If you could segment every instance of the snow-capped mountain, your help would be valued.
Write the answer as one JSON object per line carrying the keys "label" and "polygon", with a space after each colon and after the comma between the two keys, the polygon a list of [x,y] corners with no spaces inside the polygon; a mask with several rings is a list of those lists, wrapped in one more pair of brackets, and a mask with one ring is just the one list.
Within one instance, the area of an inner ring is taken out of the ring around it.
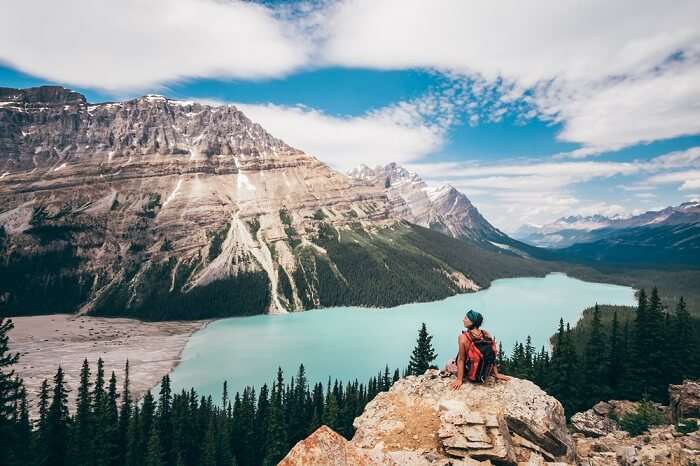
{"label": "snow-capped mountain", "polygon": [[373,168],[363,165],[351,170],[348,174],[357,181],[359,185],[370,185],[384,188],[390,201],[392,214],[412,223],[436,230],[455,238],[467,238],[478,242],[504,244],[509,244],[513,240],[489,223],[464,194],[448,184],[434,187],[429,186],[414,172],[409,171],[394,162],[384,166],[377,166]]}
{"label": "snow-capped mountain", "polygon": [[624,264],[642,264],[646,266],[655,266],[666,264],[700,265],[700,202],[688,202],[680,205],[627,217],[606,217],[598,215],[589,217],[573,216],[563,218],[544,226],[525,226],[518,230],[516,238],[534,245],[558,249],[556,253],[562,260]]}
{"label": "snow-capped mountain", "polygon": [[559,248],[568,246],[577,242],[584,241],[590,237],[589,232],[601,228],[606,228],[622,219],[620,217],[609,217],[602,215],[583,216],[579,215],[573,215],[560,218],[552,222],[544,225],[528,224],[523,225],[513,234],[514,238],[529,244],[540,247]]}
{"label": "snow-capped mountain", "polygon": [[520,227],[513,236],[520,241],[540,247],[561,248],[567,247],[577,243],[590,242],[613,231],[650,226],[662,226],[692,224],[700,222],[700,202],[694,201],[656,211],[649,211],[635,216],[615,216],[609,217],[602,215],[583,216],[575,215],[560,218],[553,222],[543,225],[526,224]]}

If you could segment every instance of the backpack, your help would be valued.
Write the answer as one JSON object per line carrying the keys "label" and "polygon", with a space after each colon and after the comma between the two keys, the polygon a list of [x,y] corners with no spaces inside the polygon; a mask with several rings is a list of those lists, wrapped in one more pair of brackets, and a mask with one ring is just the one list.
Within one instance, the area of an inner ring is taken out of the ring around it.
{"label": "backpack", "polygon": [[491,375],[496,362],[496,353],[497,355],[495,340],[487,333],[482,331],[482,338],[474,338],[468,331],[464,332],[471,343],[467,350],[465,365],[465,374],[469,381],[473,382],[484,383],[487,377]]}

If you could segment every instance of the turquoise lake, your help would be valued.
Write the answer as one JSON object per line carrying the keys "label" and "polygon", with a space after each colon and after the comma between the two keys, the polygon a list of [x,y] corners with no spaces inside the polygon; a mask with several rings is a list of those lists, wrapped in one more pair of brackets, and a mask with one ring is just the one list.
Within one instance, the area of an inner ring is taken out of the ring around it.
{"label": "turquoise lake", "polygon": [[457,295],[440,301],[409,304],[391,308],[338,307],[281,315],[264,315],[223,319],[214,322],[193,335],[183,351],[182,360],[170,376],[175,390],[193,387],[201,394],[212,395],[216,401],[220,397],[223,381],[227,379],[231,392],[239,391],[248,384],[257,387],[272,380],[278,367],[282,367],[287,380],[296,373],[300,363],[304,363],[310,382],[325,381],[330,377],[345,381],[357,379],[362,383],[388,364],[391,370],[406,367],[421,321],[426,323],[438,355],[436,364],[441,366],[456,353],[456,341],[462,327],[462,319],[466,310],[472,308],[484,314],[483,328],[491,332],[509,354],[516,339],[521,342],[530,334],[536,349],[548,344],[548,339],[556,330],[560,317],[574,325],[584,309],[595,304],[635,305],[634,289],[622,286],[585,282],[554,272],[542,278],[515,278],[494,281],[488,289],[474,293]]}

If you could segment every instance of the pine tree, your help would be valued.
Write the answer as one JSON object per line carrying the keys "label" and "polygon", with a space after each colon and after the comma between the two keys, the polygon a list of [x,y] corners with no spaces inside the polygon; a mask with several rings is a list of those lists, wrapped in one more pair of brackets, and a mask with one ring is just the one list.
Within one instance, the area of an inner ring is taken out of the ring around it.
{"label": "pine tree", "polygon": [[163,458],[166,464],[172,464],[176,461],[172,451],[172,421],[171,414],[172,392],[170,382],[170,378],[167,374],[161,379],[161,384],[158,405],[158,411],[157,416],[158,420],[159,440],[163,453]]}
{"label": "pine tree", "polygon": [[200,461],[201,466],[217,466],[217,444],[216,440],[217,438],[214,419],[211,418],[206,433],[204,442],[201,463]]}
{"label": "pine tree", "polygon": [[[270,405],[270,401],[268,393],[268,387],[266,383],[260,388],[255,419],[255,426],[254,430],[256,439],[259,446],[258,451],[263,452],[265,451],[267,444],[267,436],[269,419]],[[265,457],[264,452],[260,457]]]}
{"label": "pine tree", "polygon": [[132,403],[130,389],[129,362],[127,359],[125,366],[125,372],[121,400],[122,400],[119,414],[118,433],[118,438],[117,443],[120,447],[117,452],[116,464],[121,465],[125,464],[128,450],[127,446],[129,442],[129,438],[128,434],[129,430],[129,425],[132,412]]}
{"label": "pine tree", "polygon": [[59,466],[67,464],[67,446],[69,434],[68,426],[69,416],[67,403],[68,399],[68,392],[65,386],[64,377],[64,373],[60,365],[54,378],[53,397],[49,407],[46,422],[46,464],[52,466]]}
{"label": "pine tree", "polygon": [[528,379],[532,379],[533,367],[533,359],[535,350],[532,344],[531,336],[529,334],[526,338],[526,342],[523,351],[523,361],[524,359],[523,369],[524,377]]}
{"label": "pine tree", "polygon": [[698,345],[698,339],[695,334],[691,317],[689,313],[684,299],[681,297],[677,305],[671,333],[668,340],[672,343],[670,353],[672,357],[671,363],[672,383],[681,383],[684,379],[693,377],[698,374],[697,365],[700,348]]}
{"label": "pine tree", "polygon": [[8,345],[9,338],[8,333],[14,326],[12,321],[0,317],[0,438],[3,439],[1,446],[8,445],[8,448],[0,448],[0,464],[12,464],[19,460],[15,456],[17,446],[15,419],[17,415],[16,406],[21,398],[23,389],[21,381],[10,367],[18,362],[19,358],[19,353],[10,353]]}
{"label": "pine tree", "polygon": [[10,353],[8,345],[9,338],[8,334],[14,327],[12,320],[0,317],[0,422],[10,419],[14,411],[14,404],[20,399],[22,387],[22,383],[17,377],[14,370],[9,368],[19,361],[19,353]]}
{"label": "pine tree", "polygon": [[410,375],[421,375],[429,368],[434,367],[430,365],[437,357],[431,342],[433,337],[429,335],[425,323],[422,323],[418,335],[416,346],[413,351],[409,362],[408,371]]}
{"label": "pine tree", "polygon": [[46,422],[49,416],[49,381],[45,379],[41,382],[41,386],[39,389],[39,434],[41,435],[45,434],[46,430]]}
{"label": "pine tree", "polygon": [[336,395],[332,392],[327,396],[322,419],[322,423],[332,428],[336,427],[338,415],[338,404]]}
{"label": "pine tree", "polygon": [[109,381],[107,396],[105,418],[104,424],[105,434],[105,451],[102,456],[105,458],[104,465],[109,466],[116,465],[119,454],[120,447],[118,443],[119,439],[118,422],[119,424],[117,401],[119,397],[117,390],[117,382],[115,373],[112,371]]}
{"label": "pine tree", "polygon": [[607,338],[601,322],[601,316],[599,306],[596,304],[593,311],[593,315],[590,333],[585,348],[583,359],[583,386],[581,391],[582,398],[581,402],[584,407],[590,407],[599,401],[609,399],[610,393],[608,382],[610,371],[608,365]]}
{"label": "pine tree", "polygon": [[264,458],[263,464],[268,465],[275,465],[283,458],[287,451],[288,445],[286,431],[286,425],[284,415],[283,394],[285,390],[282,369],[278,368],[276,384],[273,387],[270,406],[270,411],[267,434],[267,445],[266,454]]}
{"label": "pine tree", "polygon": [[648,346],[647,335],[650,329],[650,323],[648,311],[648,304],[645,290],[641,289],[638,296],[638,302],[630,344],[631,358],[626,381],[629,398],[635,399],[639,399],[645,391],[646,381],[647,377],[646,372],[648,364],[647,359]]}
{"label": "pine tree", "polygon": [[580,404],[579,394],[578,392],[580,380],[579,373],[578,360],[573,342],[571,340],[571,331],[567,323],[566,330],[562,319],[560,319],[559,331],[557,332],[556,342],[552,356],[551,363],[550,386],[548,391],[561,402],[568,416],[576,412]]}
{"label": "pine tree", "polygon": [[88,360],[84,359],[80,374],[80,383],[78,388],[76,404],[76,412],[74,422],[74,447],[71,452],[72,460],[76,465],[80,465],[89,466],[93,464],[94,458],[92,450],[92,440],[94,433],[94,426],[92,408],[92,394],[90,390],[91,383],[90,378],[90,370]]}
{"label": "pine tree", "polygon": [[615,309],[611,326],[609,350],[607,357],[607,368],[608,370],[607,383],[610,388],[611,396],[617,396],[621,383],[625,378],[625,373],[626,369],[625,364],[627,360],[626,348],[624,348],[619,326],[618,312]]}
{"label": "pine tree", "polygon": [[667,394],[667,387],[663,385],[666,380],[667,357],[665,353],[665,347],[667,339],[664,324],[664,313],[662,304],[657,289],[653,288],[652,292],[649,299],[648,312],[648,320],[649,324],[644,335],[646,351],[646,367],[643,373],[642,380],[644,381],[643,388],[643,393],[648,395],[651,400],[658,401],[665,401]]}
{"label": "pine tree", "polygon": [[154,424],[149,436],[147,450],[145,466],[164,466],[163,454],[158,433],[158,428]]}
{"label": "pine tree", "polygon": [[19,411],[16,426],[15,445],[15,452],[16,464],[21,465],[33,465],[34,459],[32,444],[32,427],[30,419],[26,391],[23,387],[20,393]]}
{"label": "pine tree", "polygon": [[134,408],[133,413],[129,421],[129,425],[127,434],[126,455],[126,466],[141,466],[145,460],[142,437],[144,434],[141,429],[142,424],[139,407],[137,404]]}
{"label": "pine tree", "polygon": [[[139,447],[143,453],[148,450],[148,443],[153,430],[157,430],[157,426],[154,426],[155,413],[156,409],[154,399],[150,391],[148,391],[144,397],[141,409],[139,432],[141,433],[140,438],[141,443]],[[160,447],[160,439],[157,440]]]}

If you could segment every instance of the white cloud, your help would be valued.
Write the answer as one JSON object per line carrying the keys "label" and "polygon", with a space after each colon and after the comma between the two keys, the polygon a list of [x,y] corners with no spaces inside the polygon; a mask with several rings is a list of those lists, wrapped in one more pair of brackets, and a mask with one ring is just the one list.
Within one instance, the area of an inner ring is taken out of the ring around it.
{"label": "white cloud", "polygon": [[272,134],[293,146],[301,149],[337,169],[344,171],[363,163],[371,166],[393,162],[404,162],[418,159],[438,149],[444,141],[444,127],[439,123],[429,123],[425,111],[430,111],[431,105],[425,98],[414,102],[404,102],[377,110],[358,117],[332,116],[311,108],[262,105],[236,104],[240,109],[253,120],[259,123]]}
{"label": "white cloud", "polygon": [[583,0],[563,3],[556,0],[542,0],[535,5],[517,0],[494,2],[481,2],[458,0],[427,2],[420,0],[356,0],[339,3],[330,13],[326,24],[328,39],[322,53],[328,62],[349,66],[365,66],[396,69],[418,67],[429,67],[467,74],[479,74],[489,81],[504,77],[527,89],[545,80],[560,79],[570,81],[595,80],[651,68],[666,59],[670,53],[695,47],[700,36],[697,26],[700,5],[692,0],[674,2],[673,7],[651,0],[640,1],[633,4],[613,3],[602,0]]}
{"label": "white cloud", "polygon": [[656,157],[653,162],[663,167],[670,168],[680,168],[692,166],[700,166],[700,147],[693,147],[689,149],[681,151],[676,151]]}
{"label": "white cloud", "polygon": [[541,99],[539,104],[545,112],[554,114],[564,122],[564,128],[558,137],[562,140],[584,144],[584,149],[572,153],[573,157],[591,155],[641,143],[700,133],[700,67],[697,63],[673,66],[661,73],[610,83],[600,90],[592,91],[582,87],[582,91],[571,98]]}
{"label": "white cloud", "polygon": [[647,179],[647,182],[655,184],[680,184],[679,190],[684,191],[688,191],[700,189],[700,170],[685,170],[675,172],[656,175]]}
{"label": "white cloud", "polygon": [[[505,107],[492,106],[489,116],[491,121],[499,121],[505,109],[525,102],[529,107],[515,109],[521,117],[531,118],[534,110],[543,118],[564,123],[561,139],[582,144],[583,148],[569,154],[574,157],[584,157],[638,143],[700,132],[700,29],[696,26],[700,13],[700,3],[694,0],[682,0],[668,4],[651,0],[630,3],[599,0],[560,1],[542,0],[535,4],[515,0],[496,2],[397,0],[356,0],[343,2],[331,9],[324,24],[327,39],[322,50],[322,57],[327,63],[380,69],[433,68],[466,76],[478,83],[473,96],[479,97],[478,89],[497,90],[497,98]],[[480,99],[487,102],[494,96],[487,91]],[[474,125],[479,117],[470,117],[469,121]]]}
{"label": "white cloud", "polygon": [[119,0],[73,0],[57,1],[24,0],[3,2],[3,20],[0,30],[0,59],[25,72],[60,82],[81,86],[114,90],[139,89],[189,77],[225,77],[255,78],[277,76],[290,72],[307,63],[310,47],[305,38],[293,29],[293,24],[276,19],[270,10],[250,2],[198,0]]}

